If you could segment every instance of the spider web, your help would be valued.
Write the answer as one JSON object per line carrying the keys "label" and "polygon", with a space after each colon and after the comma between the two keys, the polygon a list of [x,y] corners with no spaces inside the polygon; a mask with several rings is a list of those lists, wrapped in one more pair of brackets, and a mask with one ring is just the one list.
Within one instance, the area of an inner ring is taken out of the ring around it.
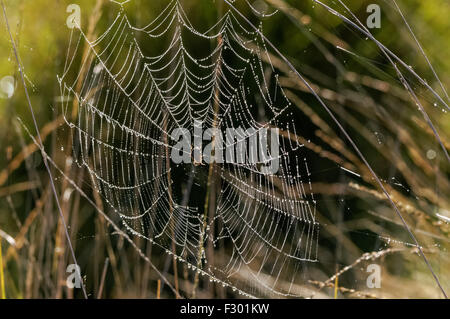
{"label": "spider web", "polygon": [[[245,28],[239,16],[249,23],[243,15],[228,12],[209,30],[201,32],[194,28],[177,1],[172,1],[153,22],[142,28],[134,27],[123,7],[107,30],[95,40],[89,41],[81,30],[73,30],[63,73],[58,79],[62,93],[57,101],[63,104],[63,116],[74,140],[66,160],[66,171],[62,170],[21,122],[30,137],[41,150],[42,154],[74,189],[100,212],[115,230],[128,241],[175,292],[165,277],[167,270],[160,272],[129,237],[116,226],[114,217],[119,217],[127,231],[166,251],[166,266],[172,255],[186,268],[194,270],[192,275],[201,275],[250,297],[261,295],[305,296],[297,285],[305,278],[303,264],[318,261],[318,225],[316,218],[317,199],[322,203],[321,192],[327,192],[326,187],[317,186],[316,195],[312,193],[311,174],[308,163],[314,163],[309,149],[334,162],[333,167],[321,171],[338,170],[367,181],[367,174],[342,160],[336,155],[310,143],[299,133],[308,131],[307,124],[292,121],[295,110],[287,97],[291,97],[315,125],[329,131],[329,127],[311,114],[290,90],[294,86],[284,78],[279,79],[274,66],[283,73],[290,72],[271,56],[265,45],[262,31],[254,32]],[[260,168],[267,162],[214,164],[208,166],[203,161],[187,165],[172,164],[169,154],[176,150],[171,133],[175,128],[186,127],[193,131],[198,123],[222,129],[229,127],[243,126],[255,135],[265,128],[276,128],[282,132],[280,161],[281,167],[277,174],[268,176],[261,173]],[[373,38],[374,42],[388,57],[398,74],[401,83],[416,102],[417,85],[412,87],[390,57],[396,60],[441,103],[448,109],[448,105],[413,69]],[[420,244],[407,242],[401,237],[394,239],[383,230],[381,235],[347,230],[355,234],[376,237],[389,245],[391,241],[403,246],[420,248]],[[382,182],[402,189],[417,200],[426,199],[394,177]],[[74,172],[88,171],[92,180],[88,185],[82,181],[82,173],[74,182],[67,171],[67,165],[74,164]],[[371,259],[370,255],[366,254],[324,282],[309,283],[325,285],[363,260]],[[422,106],[419,102],[416,109],[422,112],[447,157],[447,152]],[[379,194],[364,186],[352,182],[349,186],[380,198]],[[331,12],[359,30],[357,25],[332,9],[321,4]],[[351,155],[338,144],[333,149],[350,159]],[[423,53],[445,95],[446,91],[427,58]],[[90,190],[92,181],[95,203],[82,188]],[[356,53],[337,45],[337,49],[360,58]],[[98,196],[105,202],[109,216],[105,215]],[[430,149],[426,154],[429,159],[435,158],[436,153]],[[340,188],[329,192],[334,195],[344,195]],[[246,1],[256,16],[264,16]],[[154,45],[140,46],[143,38]],[[70,197],[70,188],[64,192],[63,199]],[[437,218],[448,221],[447,217],[436,213]],[[379,145],[384,139],[375,132]],[[389,253],[389,248],[374,255]],[[339,209],[350,210],[345,203]],[[314,180],[319,171],[313,170]]]}
{"label": "spider web", "polygon": [[[120,216],[127,230],[161,247],[200,274],[234,287],[236,273],[244,271],[250,274],[250,281],[256,281],[276,294],[295,295],[290,287],[281,287],[280,282],[296,283],[301,262],[317,262],[318,223],[315,218],[315,203],[305,151],[296,134],[296,125],[290,116],[292,106],[278,82],[278,77],[272,64],[262,61],[271,61],[264,42],[256,31],[249,31],[231,11],[227,11],[217,23],[205,32],[195,30],[178,1],[172,1],[155,20],[143,27],[134,27],[122,7],[111,25],[95,41],[89,41],[81,29],[72,30],[64,71],[58,78],[62,96],[67,97],[63,107],[64,118],[73,135],[74,163],[90,173],[96,190],[110,209]],[[177,128],[186,128],[192,132],[196,123],[224,130],[229,127],[243,127],[256,134],[264,128],[278,128],[281,132],[278,173],[267,176],[259,171],[260,163],[238,163],[214,164],[213,174],[218,191],[214,213],[209,215],[202,203],[183,198],[189,195],[187,180],[194,178],[193,198],[195,187],[207,188],[204,176],[206,165],[183,167],[173,164],[169,158],[175,142],[170,133]],[[214,257],[214,264],[209,263],[205,247],[214,247],[232,246],[230,258]],[[143,37],[156,43],[154,48],[140,47],[138,39]],[[70,116],[73,106],[70,99],[75,99],[78,108],[74,119]],[[201,49],[187,45],[187,41],[201,45]],[[88,44],[88,53],[83,55],[83,44]],[[180,175],[181,188],[174,181]],[[267,273],[276,280],[267,281]]]}
{"label": "spider web", "polygon": [[[236,16],[229,12],[206,32],[200,32],[192,26],[178,2],[172,1],[153,22],[142,28],[134,27],[122,9],[107,30],[94,41],[89,41],[81,30],[73,30],[63,74],[58,78],[64,99],[63,114],[67,125],[72,131],[75,164],[89,172],[94,182],[94,188],[111,210],[120,216],[126,229],[158,246],[198,273],[235,289],[242,286],[242,276],[248,274],[248,282],[256,282],[273,293],[288,296],[298,296],[292,290],[301,279],[299,275],[302,262],[317,262],[318,224],[315,219],[316,201],[313,195],[306,151],[297,134],[298,126],[293,120],[291,104],[278,82],[278,77],[260,33],[247,30]],[[282,131],[280,169],[276,175],[266,176],[258,171],[262,163],[213,165],[217,195],[213,213],[207,212],[202,201],[196,200],[195,195],[209,189],[209,178],[204,177],[208,167],[180,167],[170,162],[169,154],[174,142],[170,133],[176,128],[189,128],[192,132],[197,122],[220,128],[243,126],[256,133],[267,127],[275,127]],[[141,48],[138,42],[143,36],[153,40],[156,46]],[[223,250],[217,252],[216,247],[231,247],[231,256],[222,256]],[[213,247],[214,254],[206,254],[204,247]],[[247,287],[237,290],[249,296]],[[87,55],[83,50],[86,43],[88,47]],[[73,99],[77,102],[72,105],[68,102]]]}

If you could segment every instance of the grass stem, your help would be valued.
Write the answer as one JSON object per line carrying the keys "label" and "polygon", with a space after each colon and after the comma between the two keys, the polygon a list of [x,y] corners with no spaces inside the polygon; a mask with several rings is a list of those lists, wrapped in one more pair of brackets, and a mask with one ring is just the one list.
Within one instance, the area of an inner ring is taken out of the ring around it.
{"label": "grass stem", "polygon": [[6,299],[5,284],[4,279],[3,264],[3,260],[1,242],[1,237],[0,240],[0,286],[1,292],[0,299]]}

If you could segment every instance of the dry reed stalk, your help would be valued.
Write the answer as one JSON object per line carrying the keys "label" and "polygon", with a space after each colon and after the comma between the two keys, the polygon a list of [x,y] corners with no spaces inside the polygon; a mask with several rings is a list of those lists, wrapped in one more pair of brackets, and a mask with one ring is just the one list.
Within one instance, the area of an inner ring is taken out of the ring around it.
{"label": "dry reed stalk", "polygon": [[[168,137],[167,133],[164,137],[164,142],[166,146],[165,149],[165,159],[166,159],[165,163],[167,174],[168,191],[169,205],[169,215],[170,213],[169,221],[171,229],[172,240],[171,243],[171,247],[173,255],[172,257],[172,261],[174,277],[174,283],[176,294],[177,300],[180,296],[179,291],[178,271],[176,255],[175,230],[174,217],[173,219],[174,209],[172,203],[173,203],[172,186],[172,181],[170,165],[170,154],[169,149],[167,145],[169,145]],[[167,131],[168,119],[167,116],[164,121],[164,131]]]}
{"label": "dry reed stalk", "polygon": [[[202,220],[202,227],[200,232],[199,245],[197,257],[197,269],[200,270],[204,253],[205,253],[204,240],[207,227],[208,216],[210,216],[210,211],[213,207],[210,207],[210,201],[214,199],[209,197],[215,197],[215,192],[211,192],[211,189],[215,189],[216,183],[213,173],[215,169],[215,162],[213,160],[209,165],[207,182],[204,209]],[[217,84],[215,88],[214,99],[214,115],[212,127],[214,131],[217,127],[218,121],[218,115],[220,106],[219,101],[220,97],[219,84]],[[198,285],[199,279],[199,271],[196,271],[194,277],[194,282],[192,292],[192,298],[195,299],[196,295],[196,290]],[[211,138],[211,158],[214,158],[215,154],[215,138],[214,134]],[[221,45],[223,40],[220,35],[218,38],[218,46],[221,47],[219,55],[221,56],[223,50]],[[215,69],[216,77],[220,72],[221,66],[219,62]]]}
{"label": "dry reed stalk", "polygon": [[[63,226],[61,221],[59,221],[57,227],[55,238],[54,265],[57,267],[57,282],[62,282],[63,277],[65,274],[64,260],[63,262],[64,255],[64,248],[65,240]],[[102,7],[105,1],[106,0],[97,0],[92,14],[89,19],[87,34],[86,36],[89,41],[95,37],[95,28],[102,14]],[[88,71],[85,66],[90,64],[88,63],[84,63],[80,71],[80,75],[78,78],[75,91],[76,93],[80,92],[85,76]],[[69,216],[69,201],[65,200],[62,200],[62,211],[64,220],[68,220]],[[73,106],[71,116],[73,121],[78,114],[78,99],[73,99]],[[69,133],[66,144],[66,149],[68,153],[72,153],[72,135]],[[64,194],[68,186],[67,180],[64,178],[61,187],[61,194]],[[71,170],[71,165],[66,160],[64,172],[67,176]],[[89,53],[89,45],[85,43],[83,55],[83,61]],[[55,297],[58,299],[62,297],[62,287],[59,285]]]}
{"label": "dry reed stalk", "polygon": [[[359,291],[354,289],[346,288],[341,286],[337,288],[341,293],[346,294],[354,295],[359,298],[377,299],[381,298],[376,295],[364,292]],[[308,282],[320,288],[324,288],[325,287],[331,288],[335,287],[335,283],[330,283],[324,284],[323,282],[310,280]]]}
{"label": "dry reed stalk", "polygon": [[0,298],[2,299],[6,299],[6,292],[5,288],[4,271],[3,258],[2,249],[2,239],[0,236],[0,291],[1,293]]}
{"label": "dry reed stalk", "polygon": [[106,258],[102,273],[100,286],[98,291],[97,298],[97,299],[101,299],[104,286],[106,277],[107,270],[108,268],[109,260],[110,259]]}
{"label": "dry reed stalk", "polygon": [[[411,217],[416,221],[423,221],[439,228],[443,233],[449,233],[449,228],[447,224],[433,220],[432,217],[419,209],[411,203],[403,196],[399,193],[394,190],[391,190],[392,195],[393,199],[396,203],[401,211]],[[380,200],[385,201],[384,195],[375,190],[370,189],[364,186],[354,183],[349,183],[349,187],[355,190],[363,192],[371,195]]]}
{"label": "dry reed stalk", "polygon": [[22,182],[11,185],[7,187],[0,188],[0,197],[12,195],[12,194],[30,190],[35,189],[38,187],[38,182],[32,181],[25,181],[27,182]]}
{"label": "dry reed stalk", "polygon": [[[105,224],[106,222],[104,216],[101,214],[97,214],[97,221],[98,219],[100,233],[102,234],[106,248],[111,266],[115,283],[119,290],[123,287],[122,282],[118,268],[118,261],[114,252],[109,236],[103,236],[103,235],[107,233],[107,228]],[[97,210],[104,211],[104,207],[103,202],[98,192],[93,191],[94,200]],[[91,180],[92,186],[96,184],[91,175]]]}
{"label": "dry reed stalk", "polygon": [[[39,150],[38,146],[32,142],[22,149],[12,160],[7,167],[3,169],[0,173],[0,186],[5,184],[8,179],[9,175],[15,170],[19,168],[25,159],[26,159],[35,152]],[[59,117],[52,121],[44,125],[40,132],[41,137],[43,141],[59,126],[64,122],[63,116],[59,116]]]}

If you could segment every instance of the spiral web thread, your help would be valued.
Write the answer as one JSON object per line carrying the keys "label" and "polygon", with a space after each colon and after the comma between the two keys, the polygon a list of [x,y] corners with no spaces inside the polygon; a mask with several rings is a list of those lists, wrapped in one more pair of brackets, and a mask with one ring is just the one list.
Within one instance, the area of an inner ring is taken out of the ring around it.
{"label": "spiral web thread", "polygon": [[[89,41],[81,29],[72,30],[64,71],[58,79],[64,101],[62,109],[65,121],[73,136],[74,164],[90,173],[96,190],[111,211],[119,215],[127,230],[165,249],[168,254],[175,254],[178,261],[214,281],[220,281],[226,286],[239,287],[239,274],[249,274],[248,281],[254,281],[272,293],[287,296],[297,295],[293,288],[299,280],[302,262],[317,262],[319,225],[315,218],[316,203],[312,189],[306,153],[297,136],[297,130],[291,114],[293,107],[280,86],[264,42],[257,32],[249,31],[231,11],[227,11],[217,23],[205,32],[196,31],[178,1],[172,1],[152,22],[143,27],[133,26],[122,6],[109,28],[94,41]],[[196,121],[201,122],[204,128],[215,126],[222,131],[230,127],[252,128],[255,135],[263,128],[279,128],[280,134],[279,171],[271,176],[260,173],[261,163],[237,163],[215,164],[215,175],[221,181],[214,214],[203,228],[201,208],[187,204],[183,206],[180,196],[172,193],[172,178],[176,165],[167,163],[175,142],[170,133],[177,128],[186,128],[192,132]],[[199,262],[199,239],[204,241],[201,245],[232,247],[229,256],[216,256],[214,264],[209,264],[204,250]],[[159,53],[152,47],[141,48],[138,40],[143,38],[161,48],[161,43],[169,43]],[[77,100],[78,110],[75,120],[70,117],[73,99]],[[189,43],[201,43],[201,57],[198,48],[190,48]],[[83,56],[83,46],[88,44],[88,54]],[[75,89],[80,77],[82,83],[81,90]]]}

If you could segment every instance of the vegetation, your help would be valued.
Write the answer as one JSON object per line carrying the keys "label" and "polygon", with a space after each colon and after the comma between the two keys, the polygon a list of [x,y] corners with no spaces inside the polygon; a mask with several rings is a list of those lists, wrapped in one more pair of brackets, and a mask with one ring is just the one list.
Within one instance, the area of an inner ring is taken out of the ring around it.
{"label": "vegetation", "polygon": [[[296,289],[301,298],[439,298],[443,295],[413,240],[393,208],[394,204],[410,228],[445,291],[450,294],[450,224],[450,163],[424,115],[428,116],[439,135],[443,146],[450,152],[449,98],[445,91],[450,83],[450,1],[392,0],[379,1],[343,0],[348,10],[338,1],[322,1],[353,21],[366,22],[368,5],[375,2],[381,6],[381,28],[370,30],[375,38],[402,60],[390,61],[374,41],[315,1],[272,0],[237,1],[235,7],[256,26],[262,21],[263,33],[306,79],[349,134],[380,179],[392,199],[391,204],[371,172],[339,127],[305,85],[271,47],[262,62],[273,64],[280,85],[295,108],[292,115],[297,126],[296,139],[304,145],[320,230],[317,262],[300,262],[302,282]],[[63,172],[51,165],[59,201],[89,298],[150,298],[201,297],[206,298],[241,297],[239,291],[258,297],[281,297],[257,282],[248,281],[243,270],[234,275],[232,283],[237,290],[198,274],[184,261],[174,260],[172,254],[127,230],[116,212],[108,206],[86,169],[66,164],[72,153],[73,137],[64,120],[61,93],[57,78],[64,70],[71,30],[66,25],[68,4],[75,3],[81,7],[81,27],[90,39],[95,39],[112,24],[120,6],[108,0],[53,1],[51,9],[47,1],[4,1],[9,24],[23,65],[26,82],[46,153]],[[0,114],[0,220],[0,285],[7,298],[83,298],[82,289],[69,289],[66,284],[67,266],[74,263],[39,147],[33,138],[36,134],[6,25],[3,18],[0,24],[0,78],[11,75],[15,80],[13,96],[7,97],[7,84],[1,85]],[[202,32],[212,26],[229,7],[220,0],[179,0],[193,25]],[[169,2],[162,0],[131,0],[123,6],[134,25],[142,26],[158,16]],[[204,202],[203,197],[212,198],[221,191],[211,187],[211,174],[206,170],[195,182],[203,184],[188,199],[214,212],[216,201]],[[169,192],[181,202],[187,182],[186,175],[178,171],[173,175],[174,185]],[[207,247],[207,258],[214,256],[218,267],[223,257],[232,255],[232,243],[215,248]],[[369,288],[367,267],[371,264],[381,265],[381,288]],[[167,38],[155,49],[152,41],[142,36],[136,39],[147,50],[167,48]],[[415,35],[441,82],[437,79],[415,40]],[[202,46],[190,43],[200,55]],[[396,3],[407,21],[403,20]],[[268,283],[278,278],[267,278]],[[75,181],[78,189],[69,181]]]}

